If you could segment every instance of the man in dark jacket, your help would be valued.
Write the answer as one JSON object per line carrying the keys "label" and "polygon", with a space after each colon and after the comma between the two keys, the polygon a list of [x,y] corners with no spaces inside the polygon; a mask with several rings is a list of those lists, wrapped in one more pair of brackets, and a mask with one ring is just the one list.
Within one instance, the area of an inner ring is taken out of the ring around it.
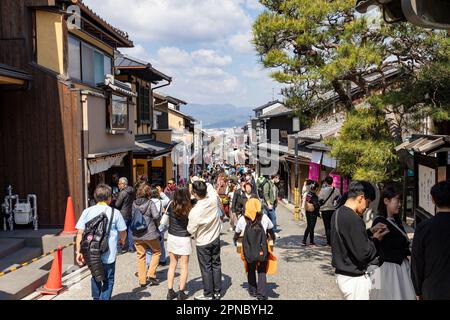
{"label": "man in dark jacket", "polygon": [[423,222],[419,223],[415,231],[412,247],[411,266],[413,283],[418,299],[431,300],[450,300],[450,196],[450,180],[446,180],[438,183],[431,188],[431,196],[433,201],[437,208],[435,216]]}
{"label": "man in dark jacket", "polygon": [[378,253],[375,244],[376,241],[380,241],[389,231],[386,225],[379,223],[370,229],[366,229],[362,216],[371,202],[376,198],[374,188],[369,182],[363,181],[353,181],[349,186],[347,202],[333,214],[331,224],[332,265],[335,269],[336,279],[339,288],[346,300],[368,300],[370,290],[372,285],[371,280],[367,272],[369,265],[377,264]]}
{"label": "man in dark jacket", "polygon": [[115,206],[121,213],[126,223],[127,227],[127,240],[123,248],[118,247],[118,254],[128,252],[135,252],[135,248],[134,246],[132,232],[130,228],[131,221],[132,215],[132,206],[134,199],[134,189],[128,185],[128,179],[124,177],[119,179],[118,185],[120,190],[115,202]]}

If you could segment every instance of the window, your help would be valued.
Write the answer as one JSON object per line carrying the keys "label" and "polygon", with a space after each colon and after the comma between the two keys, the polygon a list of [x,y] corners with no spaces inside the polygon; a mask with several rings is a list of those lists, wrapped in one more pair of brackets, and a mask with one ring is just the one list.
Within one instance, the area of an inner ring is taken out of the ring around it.
{"label": "window", "polygon": [[69,55],[69,59],[68,72],[70,76],[71,77],[78,80],[81,80],[81,67],[80,46],[80,41],[72,37],[69,37],[68,47]]}
{"label": "window", "polygon": [[138,95],[139,117],[139,121],[142,122],[150,122],[150,92],[149,88],[146,87],[141,85],[138,85]]}
{"label": "window", "polygon": [[68,73],[69,77],[90,85],[95,86],[100,83],[103,83],[106,74],[112,74],[112,59],[100,51],[89,45],[69,35],[69,62]]}
{"label": "window", "polygon": [[113,131],[121,130],[124,131],[128,129],[128,99],[125,97],[112,94],[111,101],[110,125],[110,129]]}

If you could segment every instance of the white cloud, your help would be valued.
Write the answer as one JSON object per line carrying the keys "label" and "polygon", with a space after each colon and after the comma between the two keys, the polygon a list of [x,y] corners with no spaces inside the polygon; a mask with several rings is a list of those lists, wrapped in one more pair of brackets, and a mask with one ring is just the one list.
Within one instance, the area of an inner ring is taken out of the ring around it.
{"label": "white cloud", "polygon": [[193,59],[194,59],[198,62],[204,65],[224,66],[232,63],[232,57],[227,55],[223,56],[219,55],[216,51],[212,50],[199,49],[201,50],[194,51],[191,55]]}
{"label": "white cloud", "polygon": [[230,37],[229,42],[228,42],[230,47],[237,52],[242,53],[250,53],[254,52],[254,48],[251,42],[252,38],[252,34],[250,30],[248,32],[244,33],[238,33]]}
{"label": "white cloud", "polygon": [[186,51],[175,47],[163,47],[158,50],[157,55],[157,61],[165,66],[176,67],[181,67],[192,64],[192,58],[190,54]]}
{"label": "white cloud", "polygon": [[[167,45],[177,45],[181,43],[198,42],[212,42],[236,32],[247,30],[251,23],[251,18],[243,7],[242,0],[206,0],[202,1],[196,0],[128,0],[125,5],[123,0],[83,0],[86,4],[90,6],[111,24],[129,33],[134,40],[157,42]],[[252,6],[252,1],[244,1],[245,5]]]}
{"label": "white cloud", "polygon": [[227,74],[223,69],[216,67],[210,68],[212,67],[193,67],[189,72],[189,73],[192,77],[201,78],[216,78],[226,76]]}
{"label": "white cloud", "polygon": [[258,65],[252,68],[242,68],[242,75],[247,78],[255,80],[258,79],[262,80],[263,79],[269,79],[270,77],[270,71],[261,67],[261,66]]}

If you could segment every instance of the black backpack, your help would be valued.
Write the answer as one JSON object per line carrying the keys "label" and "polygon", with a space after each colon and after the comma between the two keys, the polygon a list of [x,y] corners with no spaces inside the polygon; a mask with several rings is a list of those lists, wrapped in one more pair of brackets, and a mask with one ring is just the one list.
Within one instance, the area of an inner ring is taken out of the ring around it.
{"label": "black backpack", "polygon": [[105,253],[109,250],[109,237],[112,224],[114,217],[114,209],[111,208],[112,212],[110,221],[105,212],[97,216],[86,223],[82,238],[80,245],[80,252],[82,253],[87,265],[91,272],[93,277],[99,282],[104,281],[105,278],[103,265],[101,259],[101,255]]}
{"label": "black backpack", "polygon": [[243,250],[245,259],[247,263],[251,263],[262,262],[267,261],[268,257],[268,246],[266,233],[259,219],[255,219],[253,222],[249,221],[247,223],[242,241]]}

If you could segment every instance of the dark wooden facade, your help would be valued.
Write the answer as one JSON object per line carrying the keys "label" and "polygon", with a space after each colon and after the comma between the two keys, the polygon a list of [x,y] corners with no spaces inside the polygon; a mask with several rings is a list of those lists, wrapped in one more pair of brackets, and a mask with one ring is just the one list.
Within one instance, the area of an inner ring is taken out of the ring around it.
{"label": "dark wooden facade", "polygon": [[[57,74],[40,66],[35,63],[33,44],[33,19],[31,6],[50,5],[51,1],[1,0],[0,5],[0,62],[19,68],[31,74],[33,78],[30,90],[0,92],[0,199],[3,199],[7,185],[12,184],[14,192],[22,198],[31,193],[37,195],[40,228],[47,227],[61,227],[64,223],[67,196],[72,196],[76,215],[80,215],[83,205],[81,138],[81,122],[80,99],[77,91],[72,91],[63,79],[59,79]],[[67,35],[67,28],[63,31]]]}

